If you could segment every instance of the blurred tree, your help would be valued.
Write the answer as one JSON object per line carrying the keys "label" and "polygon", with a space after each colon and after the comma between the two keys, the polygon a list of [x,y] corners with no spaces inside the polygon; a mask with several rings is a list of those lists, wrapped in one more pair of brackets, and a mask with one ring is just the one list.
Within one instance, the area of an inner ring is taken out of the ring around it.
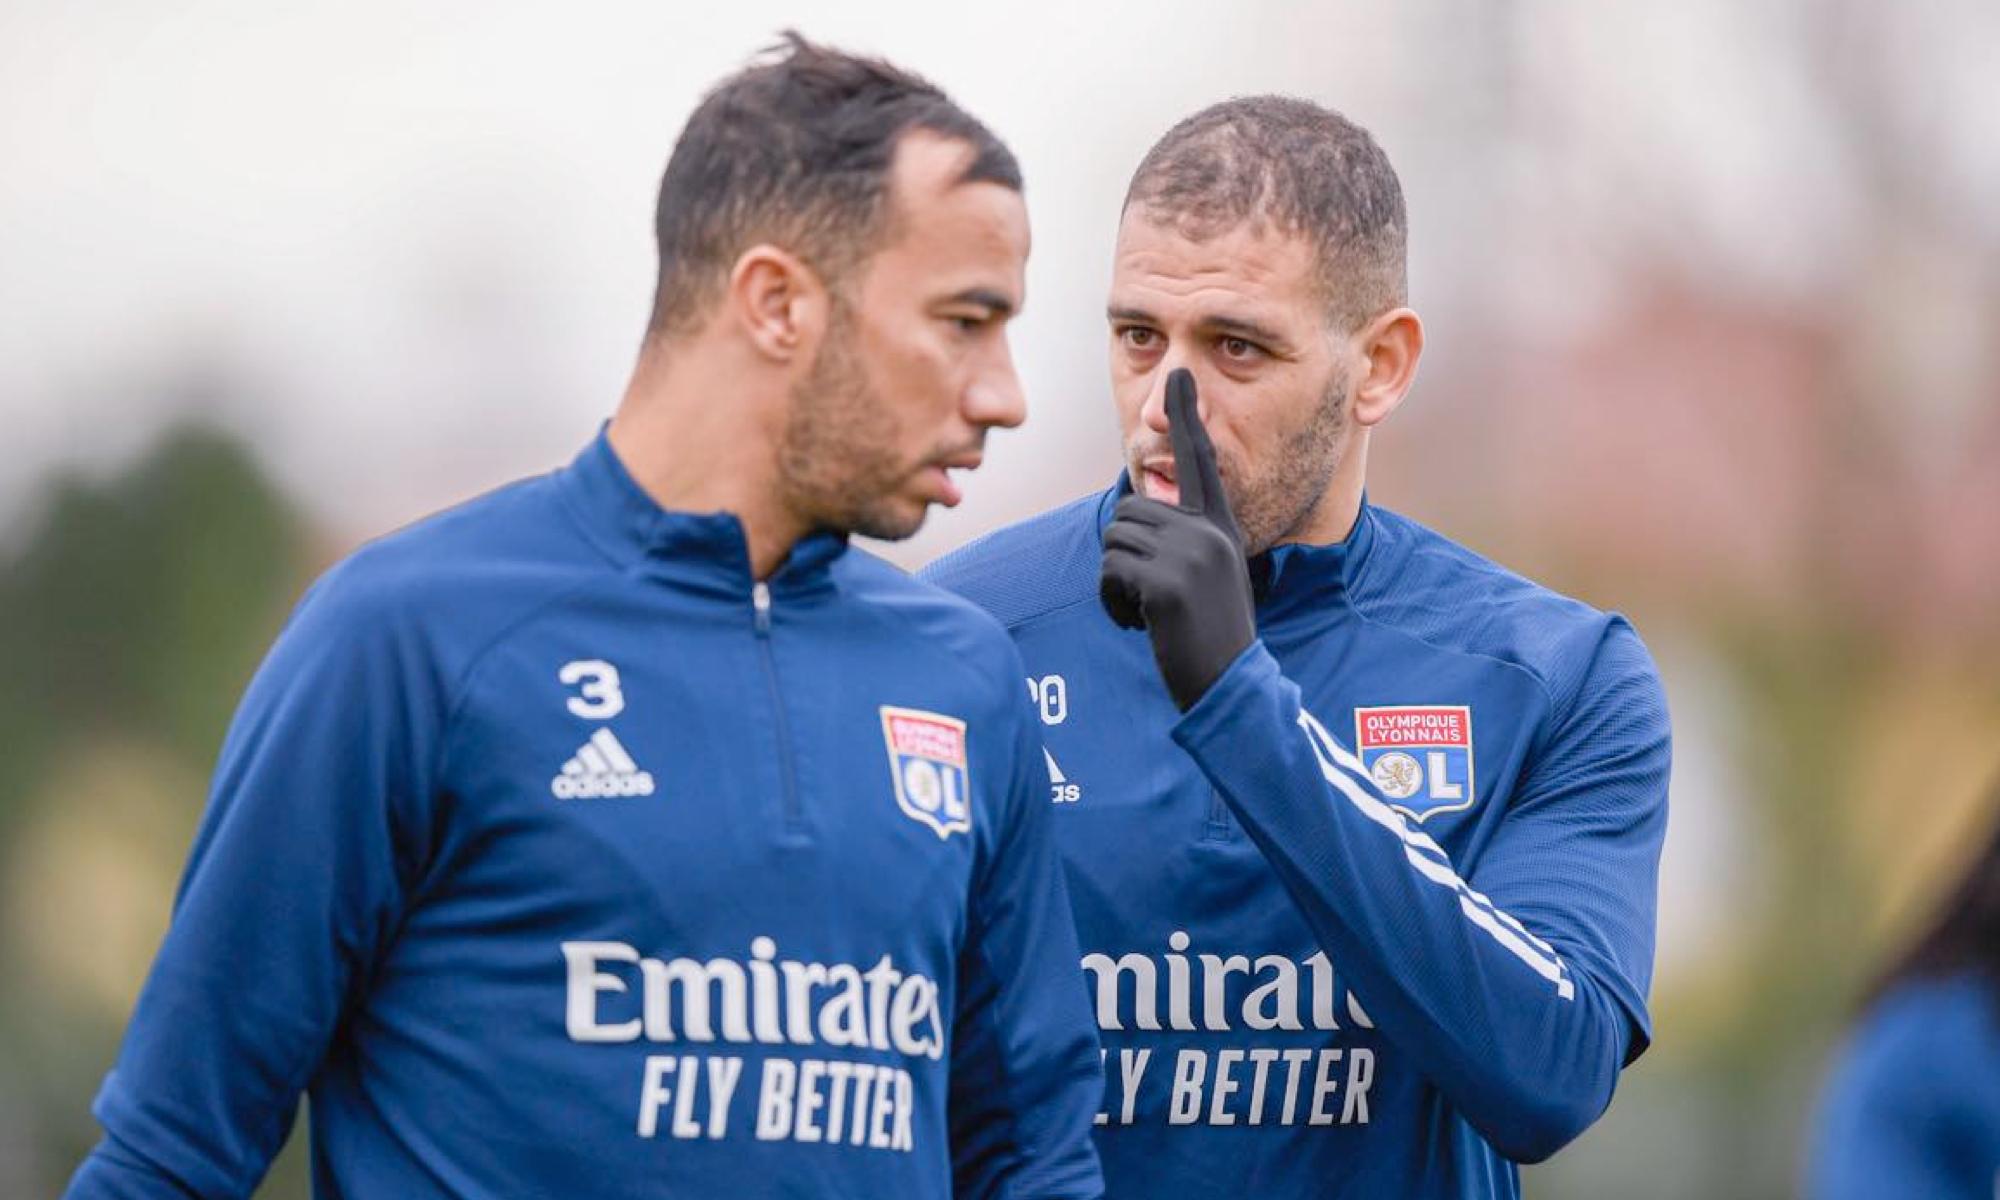
{"label": "blurred tree", "polygon": [[54,730],[85,737],[113,729],[159,739],[178,753],[201,759],[212,755],[240,687],[269,638],[273,608],[290,594],[301,566],[299,518],[237,442],[212,427],[185,425],[174,427],[133,468],[100,486],[72,476],[54,483],[41,525],[0,581],[0,655],[10,664],[12,681],[0,698],[0,721],[8,731],[44,734],[19,743],[31,753],[51,751]]}
{"label": "blurred tree", "polygon": [[87,1105],[115,1053],[119,1034],[166,921],[173,886],[204,797],[204,783],[235,702],[301,582],[307,556],[302,520],[237,440],[215,428],[193,422],[175,426],[132,466],[102,483],[72,476],[53,482],[38,522],[0,574],[0,740],[10,760],[0,779],[0,1040],[0,1104],[20,1143],[0,1171],[0,1194],[54,1194],[98,1135]]}

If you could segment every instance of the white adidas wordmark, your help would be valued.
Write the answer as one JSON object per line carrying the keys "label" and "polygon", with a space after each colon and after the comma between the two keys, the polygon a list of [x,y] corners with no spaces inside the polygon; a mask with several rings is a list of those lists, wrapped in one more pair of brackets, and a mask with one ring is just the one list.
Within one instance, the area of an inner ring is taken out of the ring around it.
{"label": "white adidas wordmark", "polygon": [[651,795],[655,789],[654,777],[648,772],[641,770],[609,728],[599,728],[562,768],[551,784],[552,794],[559,799]]}

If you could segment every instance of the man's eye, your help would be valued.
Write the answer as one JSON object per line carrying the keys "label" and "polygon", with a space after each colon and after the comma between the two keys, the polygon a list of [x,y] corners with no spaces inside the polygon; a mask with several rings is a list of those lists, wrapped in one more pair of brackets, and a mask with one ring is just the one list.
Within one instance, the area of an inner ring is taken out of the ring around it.
{"label": "man's eye", "polygon": [[1158,336],[1155,331],[1142,327],[1127,327],[1119,331],[1119,335],[1128,347],[1137,350],[1150,349],[1156,342]]}
{"label": "man's eye", "polygon": [[946,318],[958,332],[968,334],[977,332],[985,325],[986,321],[984,317],[964,314],[953,314]]}
{"label": "man's eye", "polygon": [[1261,354],[1261,348],[1254,343],[1240,337],[1227,337],[1221,340],[1220,346],[1225,357],[1240,361],[1247,360]]}

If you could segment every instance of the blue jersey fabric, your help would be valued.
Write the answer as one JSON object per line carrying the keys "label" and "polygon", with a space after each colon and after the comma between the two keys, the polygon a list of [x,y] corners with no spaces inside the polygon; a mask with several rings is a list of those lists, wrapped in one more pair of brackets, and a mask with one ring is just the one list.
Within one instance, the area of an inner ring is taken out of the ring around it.
{"label": "blue jersey fabric", "polygon": [[825,534],[802,541],[766,585],[755,584],[736,518],[664,512],[633,482],[602,435],[566,469],[508,487],[366,547],[314,585],[249,688],[226,742],[168,932],[95,1110],[106,1135],[71,1183],[71,1197],[242,1196],[252,1191],[308,1094],[319,1197],[1097,1196],[1101,1184],[1088,1133],[1102,1079],[1061,872],[1049,839],[1045,765],[1032,719],[1018,704],[1018,654],[989,616]]}
{"label": "blue jersey fabric", "polygon": [[997,533],[932,565],[926,576],[986,606],[1011,630],[1022,652],[1049,753],[1056,823],[1105,1052],[1106,1101],[1096,1121],[1108,1196],[1516,1196],[1519,1162],[1546,1158],[1603,1112],[1621,1068],[1646,1047],[1658,856],[1664,832],[1670,731],[1650,657],[1628,624],[1515,577],[1415,523],[1365,503],[1352,534],[1338,546],[1283,546],[1256,561],[1258,638],[1186,715],[1177,712],[1159,679],[1145,633],[1115,628],[1097,600],[1103,529],[1126,482],[1119,486]]}
{"label": "blue jersey fabric", "polygon": [[1816,1200],[1921,1196],[1931,1200],[1993,1200],[2000,1195],[2000,984],[1981,972],[1912,979],[1894,987],[1870,1008],[1842,1050],[1822,1096],[1809,1167],[1809,1195]]}

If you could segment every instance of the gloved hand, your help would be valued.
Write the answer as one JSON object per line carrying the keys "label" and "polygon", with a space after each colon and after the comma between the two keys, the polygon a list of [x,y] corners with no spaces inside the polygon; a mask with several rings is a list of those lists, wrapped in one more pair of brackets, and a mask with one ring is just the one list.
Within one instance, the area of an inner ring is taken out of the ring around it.
{"label": "gloved hand", "polygon": [[1169,693],[1182,711],[1189,709],[1255,638],[1254,600],[1240,533],[1223,491],[1212,445],[1198,415],[1194,379],[1187,369],[1175,369],[1168,378],[1165,403],[1180,495],[1176,506],[1135,494],[1122,498],[1106,531],[1099,597],[1111,619],[1124,629],[1147,628],[1156,661]]}

